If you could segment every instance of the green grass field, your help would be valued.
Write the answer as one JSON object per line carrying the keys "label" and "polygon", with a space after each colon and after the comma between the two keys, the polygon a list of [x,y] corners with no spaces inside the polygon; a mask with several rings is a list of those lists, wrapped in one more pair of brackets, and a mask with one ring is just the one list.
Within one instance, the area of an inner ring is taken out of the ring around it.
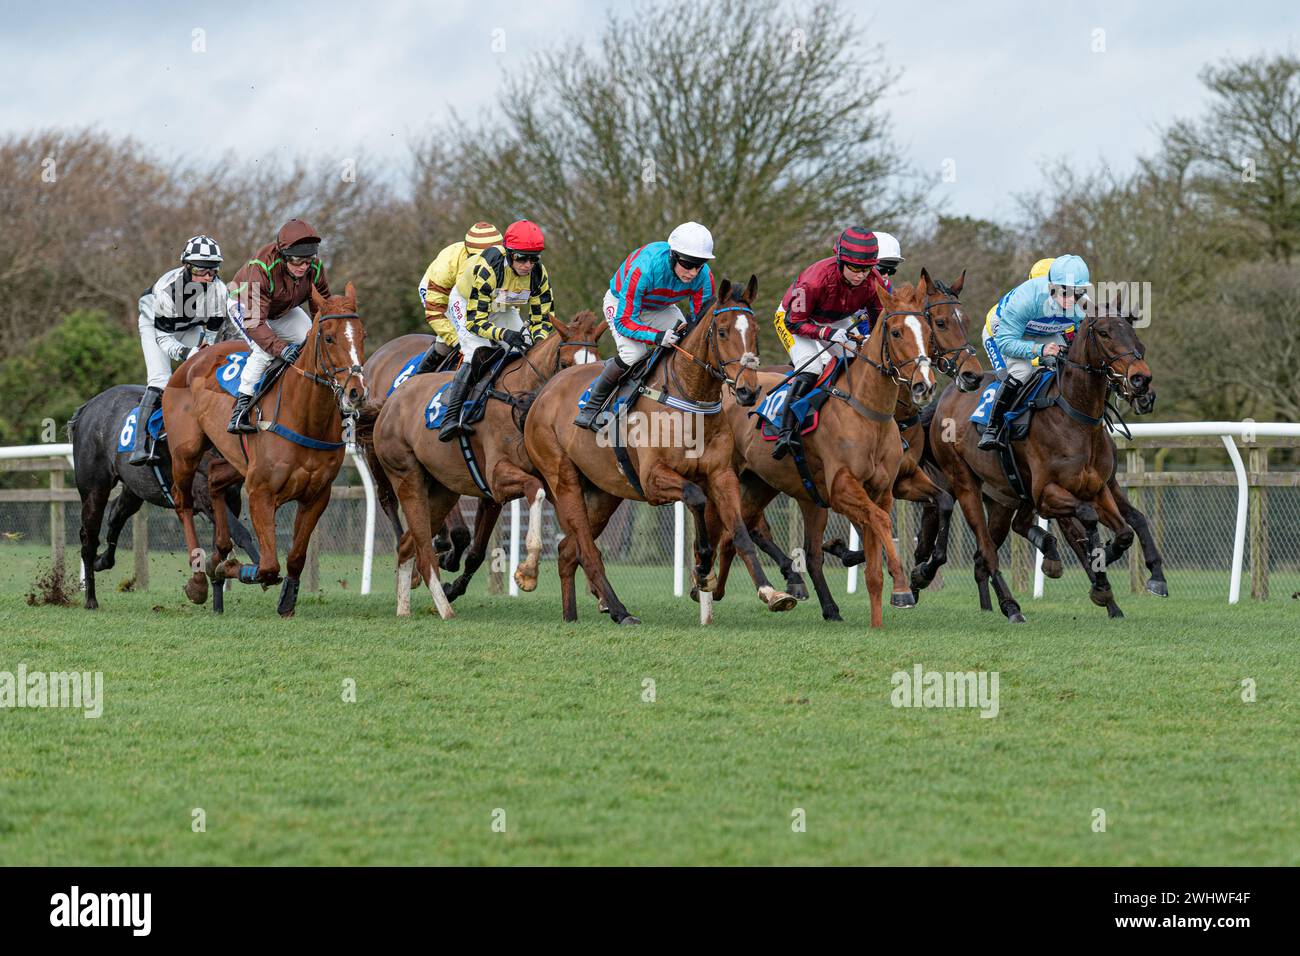
{"label": "green grass field", "polygon": [[[291,622],[274,615],[275,593],[245,587],[230,595],[224,619],[183,601],[179,555],[155,555],[149,593],[116,593],[131,556],[100,578],[101,612],[26,604],[22,597],[36,573],[40,548],[0,545],[0,671],[103,671],[105,711],[98,720],[67,709],[0,709],[0,859],[9,864],[1294,864],[1300,856],[1300,655],[1295,654],[1300,603],[1286,598],[1228,608],[1216,588],[1170,573],[1172,599],[1119,594],[1128,619],[1112,623],[1087,601],[1079,571],[1042,602],[1022,595],[1029,624],[1016,628],[975,608],[974,585],[959,571],[911,612],[887,611],[884,631],[867,629],[866,595],[842,596],[843,571],[834,578],[847,623],[826,624],[812,603],[780,616],[767,612],[737,577],[711,628],[698,627],[696,605],[671,597],[667,570],[615,567],[612,579],[643,626],[615,628],[583,593],[579,624],[561,623],[554,566],[545,564],[539,592],[516,599],[488,596],[478,581],[448,623],[430,615],[428,592],[419,592],[411,619],[393,617],[391,557],[377,559],[375,596],[360,597],[354,559],[323,562],[324,595],[303,597]],[[891,675],[920,663],[928,670],[999,672],[999,714],[990,720],[969,709],[897,709],[890,704]],[[1242,702],[1242,679],[1256,681],[1258,701]],[[206,832],[192,832],[193,809],[206,813]],[[1093,832],[1095,808],[1106,811],[1106,832]],[[806,812],[806,832],[791,828],[796,807]],[[356,703],[342,699],[346,679],[355,680]],[[643,701],[645,678],[655,681],[655,702]],[[495,810],[504,810],[505,832],[493,831]]]}

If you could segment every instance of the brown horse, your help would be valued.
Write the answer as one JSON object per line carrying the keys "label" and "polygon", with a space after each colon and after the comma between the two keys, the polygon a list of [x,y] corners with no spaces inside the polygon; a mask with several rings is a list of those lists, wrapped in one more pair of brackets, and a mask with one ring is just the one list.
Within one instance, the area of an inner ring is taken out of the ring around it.
{"label": "brown horse", "polygon": [[[664,356],[642,384],[643,389],[598,434],[573,424],[579,398],[591,382],[590,370],[569,369],[544,386],[527,417],[524,436],[528,454],[552,495],[564,535],[558,557],[564,621],[576,620],[575,568],[581,563],[592,591],[617,624],[639,624],[613,592],[595,539],[623,500],[642,500],[656,506],[680,500],[692,511],[696,529],[694,579],[701,590],[711,591],[713,552],[705,525],[705,506],[711,501],[729,528],[753,577],[759,598],[773,611],[789,610],[797,602],[768,583],[742,519],[738,481],[732,466],[731,428],[717,412],[725,383],[739,405],[752,406],[757,396],[756,326],[752,310],[758,279],[752,276],[744,289],[723,278],[715,300],[670,354]],[[621,470],[613,443],[625,446],[630,471]]]}
{"label": "brown horse", "polygon": [[[376,414],[386,399],[411,376],[401,377],[410,362],[419,359],[436,340],[432,334],[414,333],[400,336],[379,347],[366,359],[365,379],[374,385],[369,401]],[[556,324],[562,338],[560,357],[562,367],[599,361],[598,343],[607,326],[601,317],[588,310],[577,313],[568,325]],[[454,507],[434,540],[441,570],[458,571],[461,558],[472,537],[458,507]],[[368,466],[375,484],[378,501],[393,529],[395,541],[400,541],[403,533],[398,500],[370,442],[362,444]],[[488,510],[480,510],[476,519],[476,532],[482,522],[489,522],[484,538],[489,534],[499,512],[499,505],[494,512],[492,502],[484,502]]]}
{"label": "brown horse", "polygon": [[[958,297],[964,282],[965,272],[950,286],[932,278],[924,268],[916,286],[902,282],[892,293],[892,310],[899,315],[913,315],[924,321],[928,334],[926,353],[940,371],[952,377],[960,389],[969,390],[978,386],[982,369],[969,342],[966,316]],[[952,511],[952,497],[932,481],[930,475],[921,466],[926,432],[920,423],[920,410],[909,380],[898,383],[894,418],[906,443],[893,491],[895,498],[928,503],[942,511]],[[824,579],[822,551],[839,556],[847,567],[863,563],[866,555],[861,550],[850,552],[839,539],[819,545],[829,515],[806,495],[795,499],[803,515],[806,535],[805,552],[825,620],[841,620],[839,610]],[[775,544],[768,526],[761,512],[749,531],[758,545],[778,562],[793,594],[804,589],[790,559]],[[723,541],[715,600],[722,600],[734,550],[729,541]],[[743,487],[762,480],[743,462],[737,462]],[[734,427],[754,429],[754,420],[738,416],[729,416]],[[737,448],[750,447],[756,455],[770,454],[767,449],[751,443],[738,443]],[[769,367],[765,370],[789,374],[790,365]],[[763,497],[761,489],[749,489],[755,502]],[[912,582],[914,596],[917,582]]]}
{"label": "brown horse", "polygon": [[[324,300],[313,288],[311,300],[317,312],[296,362],[284,370],[259,402],[260,430],[253,436],[232,435],[225,430],[234,401],[218,385],[214,370],[230,353],[241,349],[242,342],[227,342],[204,349],[175,371],[162,396],[171,450],[176,511],[183,526],[194,572],[184,589],[193,602],[205,601],[209,575],[217,587],[228,575],[267,587],[281,581],[276,545],[275,513],[281,504],[297,501],[294,534],[278,606],[281,616],[292,617],[310,536],[329,501],[332,485],[344,458],[342,415],[354,414],[364,397],[364,326],[356,311],[356,294],[350,282],[343,295]],[[204,563],[193,523],[193,477],[202,454],[211,446],[242,474],[261,555],[256,568],[225,560],[233,545],[223,509],[216,509],[217,551]]]}
{"label": "brown horse", "polygon": [[[906,388],[915,402],[933,393],[934,383],[922,321],[925,314],[921,290],[903,286],[893,294],[881,292],[882,311],[867,339],[857,338],[856,357],[849,362],[836,387],[848,398],[828,400],[820,409],[818,429],[804,437],[805,457],[819,497],[862,529],[872,627],[883,626],[881,551],[883,547],[894,584],[891,602],[896,607],[912,607],[916,602],[909,588],[903,587],[903,571],[893,544],[890,511],[904,453],[893,413],[900,387]],[[798,501],[805,517],[805,546],[810,570],[827,620],[841,619],[823,575],[823,536],[828,512],[815,504],[792,458],[773,459],[769,448],[745,410],[724,400],[724,411],[734,434],[736,463],[741,475],[742,499],[746,519],[755,521],[776,494],[783,492]],[[909,479],[908,489],[918,494],[938,492],[919,469]],[[766,391],[781,385],[784,374],[765,373],[759,379]]]}
{"label": "brown horse", "polygon": [[[1061,573],[1055,539],[1033,523],[1034,513],[1059,520],[1077,520],[1082,525],[1089,555],[1096,556],[1091,575],[1090,600],[1120,617],[1107,576],[1097,525],[1100,520],[1117,535],[1115,547],[1126,547],[1133,539],[1109,486],[1115,470],[1115,446],[1102,427],[1108,390],[1113,383],[1144,412],[1153,407],[1152,373],[1129,316],[1122,309],[1102,308],[1082,322],[1066,352],[1056,360],[1055,403],[1034,413],[1026,440],[1012,443],[1016,464],[1030,497],[1027,503],[1016,498],[995,452],[978,450],[979,429],[969,421],[982,393],[960,394],[950,388],[941,396],[930,424],[931,447],[978,542],[975,578],[992,582],[1002,612],[1014,624],[1025,620],[998,567],[997,549],[1011,527],[1042,550],[1053,577]],[[987,521],[981,498],[988,497],[991,509]]]}
{"label": "brown horse", "polygon": [[[555,320],[555,331],[523,356],[515,356],[501,371],[493,388],[509,399],[490,398],[469,442],[492,497],[486,498],[470,474],[459,444],[440,442],[438,432],[425,426],[426,411],[437,391],[451,379],[451,373],[431,373],[410,378],[390,396],[380,410],[373,404],[364,409],[358,430],[363,444],[370,444],[401,505],[408,529],[400,538],[398,548],[398,616],[409,615],[413,567],[429,587],[439,613],[445,618],[452,617],[449,601],[462,594],[486,553],[488,536],[503,503],[525,494],[533,507],[528,536],[528,558],[515,574],[522,590],[534,590],[540,549],[540,505],[545,493],[524,450],[519,423],[539,386],[561,369],[566,354],[574,358],[581,347],[572,340],[573,329]],[[444,592],[438,581],[439,564],[431,542],[431,528],[439,526],[463,495],[482,499],[474,542],[466,556],[464,573]]]}

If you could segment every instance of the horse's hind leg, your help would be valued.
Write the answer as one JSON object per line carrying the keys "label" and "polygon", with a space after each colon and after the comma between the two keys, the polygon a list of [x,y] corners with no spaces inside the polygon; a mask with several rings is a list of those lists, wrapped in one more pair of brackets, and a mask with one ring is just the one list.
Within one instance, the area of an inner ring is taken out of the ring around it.
{"label": "horse's hind leg", "polygon": [[[745,564],[757,591],[758,598],[773,612],[789,611],[798,603],[792,595],[774,588],[767,578],[758,556],[758,552],[746,526],[739,480],[731,467],[724,467],[709,473],[707,482],[708,496],[714,501],[723,524],[730,527],[735,546]],[[706,575],[712,562],[712,550],[704,523],[703,494],[697,514],[697,582],[701,581],[698,571],[701,566]],[[678,493],[689,507],[693,507],[694,496],[700,489],[662,464],[657,470],[659,482],[666,487],[674,483],[674,478],[681,483]],[[657,469],[651,468],[651,476],[655,475]],[[701,590],[709,590],[702,583]],[[704,545],[701,549],[701,537]]]}
{"label": "horse's hind leg", "polygon": [[115,553],[120,535],[127,522],[142,506],[144,500],[122,484],[119,496],[108,504],[108,527],[105,536],[105,550],[94,559],[94,571],[107,571],[115,566]]}
{"label": "horse's hind leg", "polygon": [[481,499],[476,512],[474,535],[470,548],[466,551],[464,569],[460,574],[444,591],[449,602],[464,594],[475,573],[485,559],[489,541],[502,509],[501,504],[489,499]]}
{"label": "horse's hind leg", "polygon": [[999,608],[1011,623],[1024,623],[1025,619],[1002,575],[998,563],[997,547],[993,541],[985,515],[978,483],[970,469],[964,462],[957,460],[954,464],[954,471],[947,472],[951,481],[952,491],[962,509],[964,516],[975,535],[978,548],[978,560],[983,562],[999,600]]}
{"label": "horse's hind leg", "polygon": [[830,621],[842,621],[839,608],[833,597],[824,575],[824,561],[823,538],[826,525],[829,516],[827,511],[809,502],[799,502],[803,513],[805,530],[804,545],[807,556],[807,564],[821,607],[823,619]]}
{"label": "horse's hind leg", "polygon": [[459,571],[461,558],[473,538],[465,522],[458,503],[449,513],[446,521],[440,526],[434,545],[439,554],[440,569],[452,572]]}
{"label": "horse's hind leg", "polygon": [[99,607],[97,600],[95,583],[96,559],[101,524],[109,493],[110,487],[96,486],[82,492],[82,515],[80,535],[81,545],[81,560],[84,568],[85,580],[85,609],[96,611]]}
{"label": "horse's hind leg", "polygon": [[[581,478],[575,465],[568,458],[559,458],[556,479],[551,485],[557,516],[567,536],[574,536],[578,560],[589,582],[600,595],[613,621],[619,624],[639,624],[640,620],[629,613],[610,584],[588,515]],[[562,593],[564,600],[563,612],[565,621],[576,621],[576,596],[570,583]],[[603,493],[597,493],[596,498],[603,497]]]}
{"label": "horse's hind leg", "polygon": [[[750,529],[751,538],[760,549],[775,561],[785,580],[787,591],[798,600],[808,600],[808,591],[801,574],[795,569],[793,561],[775,542],[764,514],[760,512],[759,518]],[[805,556],[807,550],[805,542]]]}

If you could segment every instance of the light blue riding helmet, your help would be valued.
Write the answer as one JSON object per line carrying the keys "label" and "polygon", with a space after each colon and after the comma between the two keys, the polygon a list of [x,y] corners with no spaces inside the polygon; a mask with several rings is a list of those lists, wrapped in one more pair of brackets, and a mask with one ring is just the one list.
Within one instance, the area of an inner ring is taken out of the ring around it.
{"label": "light blue riding helmet", "polygon": [[1088,266],[1081,257],[1071,254],[1065,254],[1055,258],[1049,269],[1047,277],[1050,286],[1058,286],[1080,288],[1086,288],[1090,283],[1090,276]]}

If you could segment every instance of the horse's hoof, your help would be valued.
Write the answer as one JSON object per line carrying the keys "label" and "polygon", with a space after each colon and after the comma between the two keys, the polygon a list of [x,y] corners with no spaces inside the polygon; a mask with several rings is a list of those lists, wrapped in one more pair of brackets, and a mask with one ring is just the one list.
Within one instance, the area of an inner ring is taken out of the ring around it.
{"label": "horse's hoof", "polygon": [[832,608],[828,610],[824,610],[822,615],[824,620],[831,622],[843,622],[843,619],[839,612],[838,608]]}
{"label": "horse's hoof", "polygon": [[110,554],[106,553],[96,558],[94,562],[94,571],[101,572],[109,570],[113,568],[115,564],[115,559]]}
{"label": "horse's hoof", "polygon": [[299,581],[291,578],[286,578],[283,583],[277,609],[281,617],[288,618],[293,616],[299,589]]}
{"label": "horse's hoof", "polygon": [[1096,605],[1100,607],[1107,607],[1113,600],[1113,591],[1108,588],[1101,590],[1094,588],[1089,591],[1090,600]]}
{"label": "horse's hoof", "polygon": [[914,601],[915,602],[919,603],[919,598],[921,590],[914,587],[911,590]]}
{"label": "horse's hoof", "polygon": [[699,602],[699,590],[698,586],[693,585],[690,590],[690,595],[691,599],[697,603]]}
{"label": "horse's hoof", "polygon": [[806,585],[801,581],[787,581],[787,592],[798,601],[807,601],[809,597]]}
{"label": "horse's hoof", "polygon": [[776,592],[767,603],[770,611],[775,612],[783,612],[788,611],[796,607],[798,603],[797,599],[788,593],[780,592]]}
{"label": "horse's hoof", "polygon": [[519,569],[517,569],[514,576],[515,581],[520,590],[526,592],[531,592],[535,590],[537,586],[537,578],[534,576],[531,577],[523,575]]}
{"label": "horse's hoof", "polygon": [[1063,575],[1063,564],[1060,560],[1048,559],[1044,558],[1042,565],[1043,573],[1047,578],[1058,579]]}
{"label": "horse's hoof", "polygon": [[1116,605],[1112,604],[1107,607],[1108,615],[1109,619],[1123,619],[1125,616],[1121,609]]}
{"label": "horse's hoof", "polygon": [[192,603],[200,605],[206,603],[208,587],[208,578],[201,573],[195,573],[187,582],[184,587],[184,591],[187,597]]}
{"label": "horse's hoof", "polygon": [[916,606],[917,600],[909,590],[902,592],[892,592],[890,602],[893,607],[900,608],[911,608]]}
{"label": "horse's hoof", "polygon": [[914,595],[927,587],[930,581],[922,567],[919,565],[914,567],[909,577],[909,583]]}
{"label": "horse's hoof", "polygon": [[1166,581],[1152,579],[1147,581],[1145,586],[1147,591],[1154,596],[1169,597],[1168,587]]}
{"label": "horse's hoof", "polygon": [[618,621],[619,626],[634,626],[639,625],[642,623],[640,619],[632,615],[628,614]]}
{"label": "horse's hoof", "polygon": [[99,605],[97,600],[93,599],[88,599],[85,603],[85,609],[87,610],[94,611],[99,609]]}
{"label": "horse's hoof", "polygon": [[1022,613],[1017,610],[1008,615],[1008,622],[1012,624],[1022,624],[1027,623],[1026,619]]}
{"label": "horse's hoof", "polygon": [[701,582],[696,574],[695,580],[700,590],[708,592],[712,592],[716,589],[718,579],[716,573],[711,573]]}

